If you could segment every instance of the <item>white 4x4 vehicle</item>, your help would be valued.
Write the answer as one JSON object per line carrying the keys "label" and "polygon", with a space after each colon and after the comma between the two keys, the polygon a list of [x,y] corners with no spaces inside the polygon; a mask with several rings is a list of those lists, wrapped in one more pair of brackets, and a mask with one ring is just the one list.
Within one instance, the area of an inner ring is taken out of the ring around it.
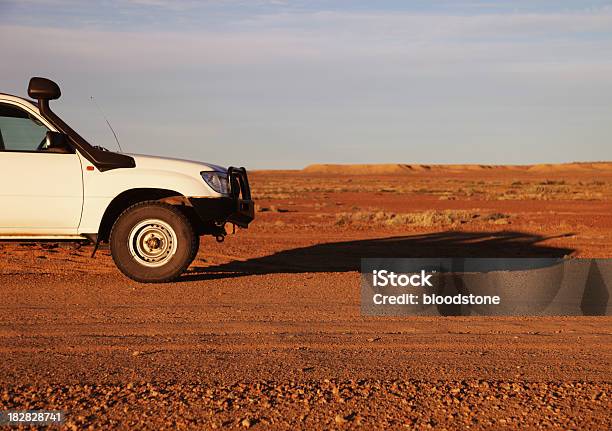
{"label": "white 4x4 vehicle", "polygon": [[0,240],[39,241],[92,241],[96,248],[102,242],[109,242],[114,262],[125,275],[139,282],[163,282],[175,279],[188,267],[198,252],[200,235],[211,235],[222,241],[226,233],[224,224],[231,223],[246,228],[254,217],[254,207],[245,168],[222,168],[211,164],[156,157],[115,153],[91,145],[50,110],[49,101],[60,97],[60,90],[56,83],[44,78],[31,78],[27,94],[37,102],[0,93]]}

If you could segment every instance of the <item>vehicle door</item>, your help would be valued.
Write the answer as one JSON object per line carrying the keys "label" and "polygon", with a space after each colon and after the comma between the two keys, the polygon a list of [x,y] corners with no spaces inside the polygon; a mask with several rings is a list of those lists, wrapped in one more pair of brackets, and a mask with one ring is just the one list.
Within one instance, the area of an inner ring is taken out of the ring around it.
{"label": "vehicle door", "polygon": [[46,132],[50,130],[36,113],[26,107],[13,102],[0,100],[0,235],[32,236],[43,235],[76,235],[80,220],[83,202],[83,187],[81,162],[78,154],[74,151],[67,153],[51,152],[44,149]]}

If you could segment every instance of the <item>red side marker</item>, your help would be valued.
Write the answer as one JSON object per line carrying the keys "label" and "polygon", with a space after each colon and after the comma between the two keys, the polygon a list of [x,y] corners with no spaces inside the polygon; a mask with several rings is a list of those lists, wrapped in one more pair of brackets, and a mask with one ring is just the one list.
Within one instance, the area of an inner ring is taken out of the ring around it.
{"label": "red side marker", "polygon": [[94,171],[94,167],[92,166],[87,166],[86,170],[87,169],[89,171]]}

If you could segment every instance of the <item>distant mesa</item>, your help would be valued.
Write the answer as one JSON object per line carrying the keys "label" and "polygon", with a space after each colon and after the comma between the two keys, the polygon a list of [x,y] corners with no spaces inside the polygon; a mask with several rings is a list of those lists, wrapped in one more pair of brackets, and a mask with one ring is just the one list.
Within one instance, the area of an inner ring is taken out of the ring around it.
{"label": "distant mesa", "polygon": [[386,164],[313,164],[315,165],[310,165],[303,169],[304,172],[309,173],[342,174],[349,174],[353,175],[364,174],[399,174],[408,173],[412,171],[427,171],[431,168],[427,165]]}
{"label": "distant mesa", "polygon": [[612,171],[612,162],[572,162],[574,163],[552,164],[520,165],[495,165],[473,164],[438,164],[434,165],[424,164],[316,164],[310,165],[303,169],[302,172],[313,174],[358,175],[376,175],[421,173],[432,172],[456,172],[501,171],[546,172],[581,172],[604,171]]}
{"label": "distant mesa", "polygon": [[612,162],[573,162],[575,163],[557,164],[538,164],[529,166],[527,170],[536,172],[557,171],[575,171],[579,172],[596,171],[608,171],[612,170]]}

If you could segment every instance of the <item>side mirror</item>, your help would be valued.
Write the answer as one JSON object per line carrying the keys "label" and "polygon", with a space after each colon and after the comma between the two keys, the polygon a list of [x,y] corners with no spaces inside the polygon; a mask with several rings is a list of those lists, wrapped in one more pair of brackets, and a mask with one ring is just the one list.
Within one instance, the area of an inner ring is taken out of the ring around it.
{"label": "side mirror", "polygon": [[61,96],[61,92],[59,86],[54,82],[48,79],[39,77],[34,77],[30,79],[28,87],[28,95],[32,98],[38,100],[52,100],[57,99]]}
{"label": "side mirror", "polygon": [[72,147],[69,144],[67,135],[63,133],[58,132],[48,131],[46,134],[44,144],[42,148],[43,151],[59,153],[72,153],[73,151]]}

